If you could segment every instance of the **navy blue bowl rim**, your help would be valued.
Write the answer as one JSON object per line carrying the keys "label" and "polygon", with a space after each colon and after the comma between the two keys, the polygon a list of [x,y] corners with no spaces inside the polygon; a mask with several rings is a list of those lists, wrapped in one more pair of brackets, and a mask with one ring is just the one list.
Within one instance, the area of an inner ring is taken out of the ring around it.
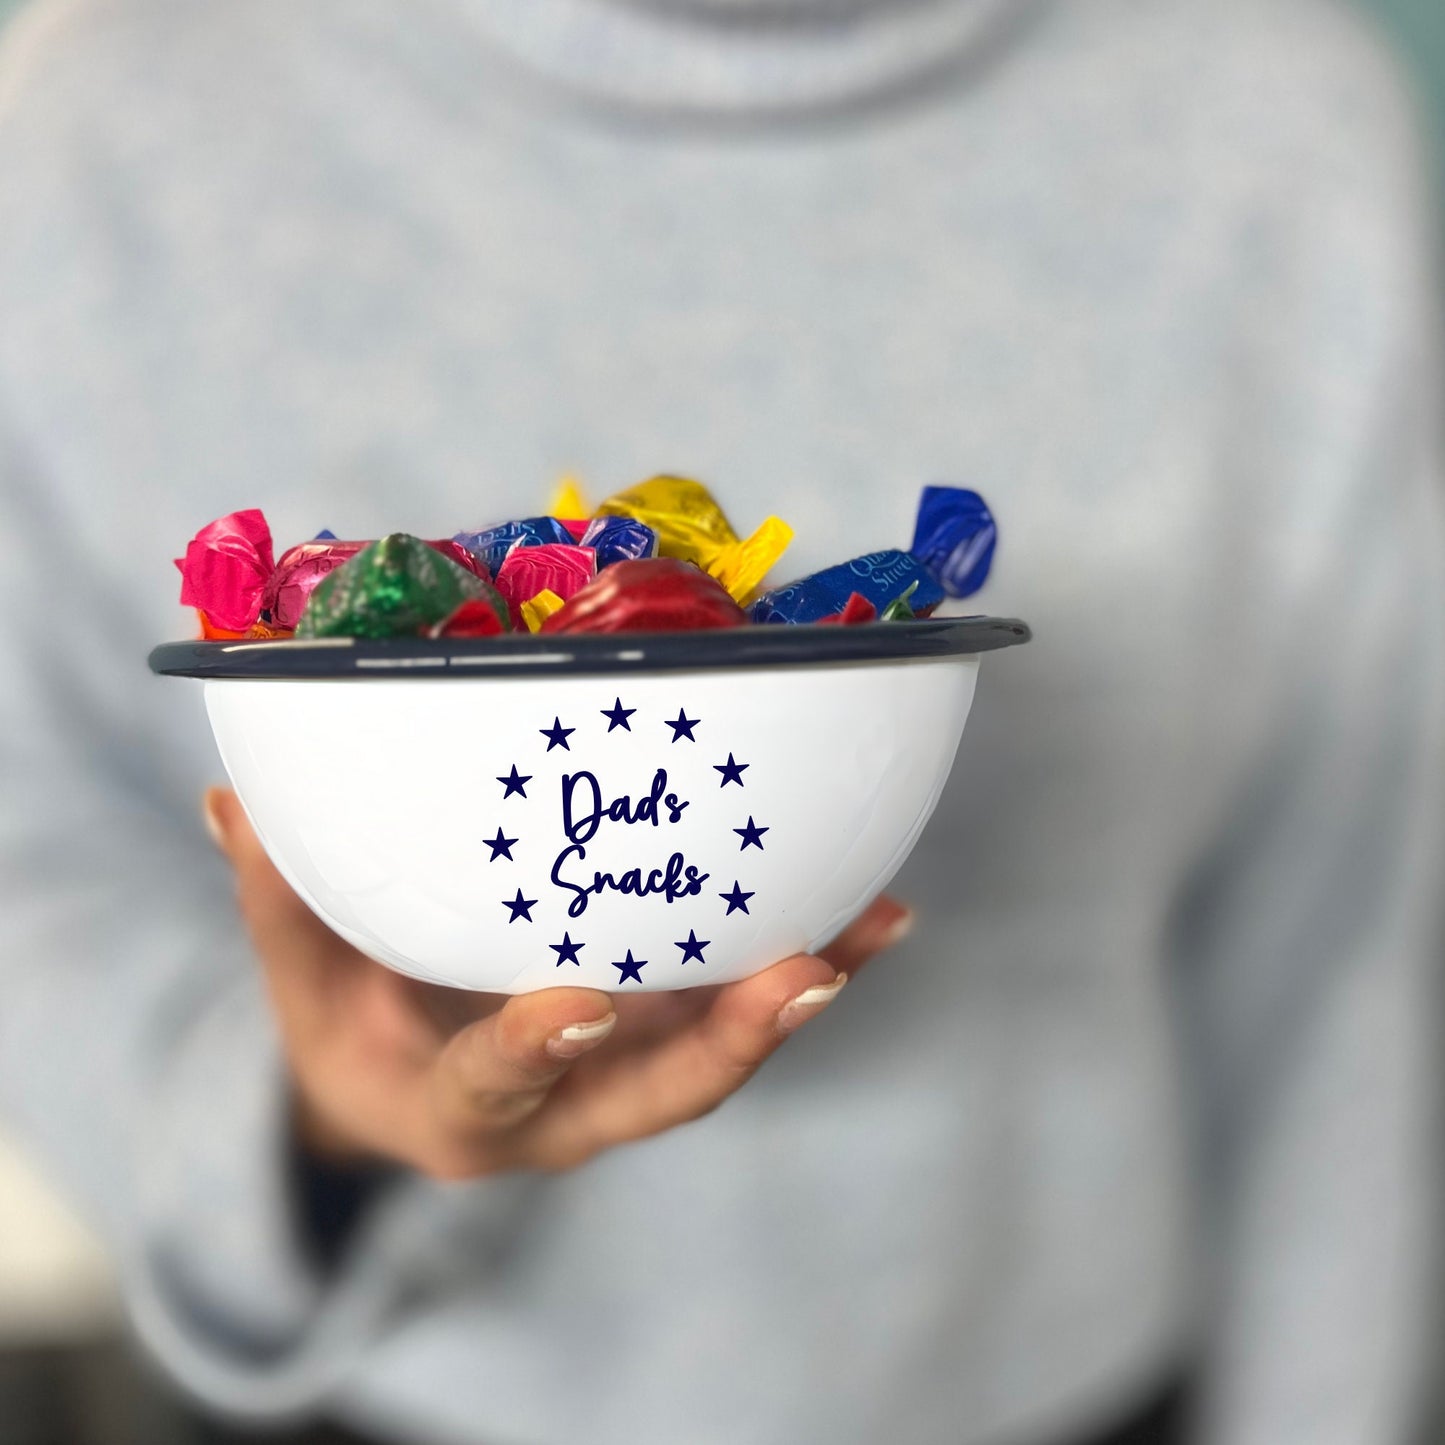
{"label": "navy blue bowl rim", "polygon": [[767,625],[693,632],[550,635],[515,634],[481,639],[332,639],[267,641],[185,641],[160,644],[149,654],[149,666],[155,674],[204,679],[360,679],[403,675],[411,677],[523,677],[714,669],[742,669],[904,661],[978,654],[1026,643],[1032,635],[1027,625],[1016,618],[966,617],[837,627]]}

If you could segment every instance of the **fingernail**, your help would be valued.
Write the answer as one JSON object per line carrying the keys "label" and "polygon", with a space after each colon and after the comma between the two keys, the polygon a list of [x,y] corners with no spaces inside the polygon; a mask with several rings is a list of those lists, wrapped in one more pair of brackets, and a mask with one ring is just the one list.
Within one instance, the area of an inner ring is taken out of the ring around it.
{"label": "fingernail", "polygon": [[217,850],[225,851],[226,843],[226,836],[216,804],[214,792],[207,792],[203,797],[201,811],[206,828]]}
{"label": "fingernail", "polygon": [[546,1046],[548,1052],[553,1058],[564,1059],[575,1058],[598,1044],[611,1033],[617,1023],[617,1015],[613,1011],[602,1018],[591,1022],[565,1027],[557,1034],[548,1039]]}
{"label": "fingernail", "polygon": [[847,975],[840,972],[830,983],[816,985],[804,991],[783,1007],[778,1016],[777,1025],[780,1032],[789,1033],[819,1013],[836,998],[848,980]]}
{"label": "fingernail", "polygon": [[912,932],[916,919],[915,911],[905,905],[898,905],[899,911],[897,917],[885,930],[882,942],[882,948],[891,948],[900,943]]}

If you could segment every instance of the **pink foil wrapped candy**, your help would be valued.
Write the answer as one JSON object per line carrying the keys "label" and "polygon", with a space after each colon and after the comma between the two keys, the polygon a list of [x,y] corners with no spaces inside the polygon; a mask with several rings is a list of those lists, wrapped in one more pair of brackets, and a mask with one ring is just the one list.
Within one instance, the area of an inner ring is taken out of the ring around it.
{"label": "pink foil wrapped candy", "polygon": [[182,575],[181,603],[201,610],[215,627],[244,634],[259,618],[264,587],[274,568],[272,536],[262,512],[254,508],[230,513],[201,529],[187,546],[185,557],[175,562]]}
{"label": "pink foil wrapped candy", "polygon": [[[292,547],[282,555],[264,589],[261,604],[275,627],[294,629],[311,594],[325,576],[369,545],[367,541],[347,541],[331,539],[305,542]],[[428,546],[483,580],[491,580],[484,564],[458,542],[448,539],[427,542]]]}
{"label": "pink foil wrapped candy", "polygon": [[524,625],[521,610],[522,604],[549,590],[566,601],[596,577],[596,554],[593,548],[554,543],[532,546],[515,546],[507,554],[495,578],[496,586],[508,603],[514,626],[520,630]]}
{"label": "pink foil wrapped candy", "polygon": [[367,544],[353,541],[310,541],[293,546],[282,555],[264,589],[261,604],[277,626],[294,628],[312,592],[325,576],[357,554]]}

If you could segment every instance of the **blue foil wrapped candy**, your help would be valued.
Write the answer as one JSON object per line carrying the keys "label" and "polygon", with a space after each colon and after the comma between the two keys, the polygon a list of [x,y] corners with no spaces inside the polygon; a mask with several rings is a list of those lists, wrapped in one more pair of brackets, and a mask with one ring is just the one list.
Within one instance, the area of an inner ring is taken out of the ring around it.
{"label": "blue foil wrapped candy", "polygon": [[599,571],[617,562],[653,558],[658,555],[659,539],[653,528],[631,517],[618,515],[595,517],[588,525],[581,539],[581,545],[594,548],[596,555],[596,564]]}
{"label": "blue foil wrapped candy", "polygon": [[870,553],[761,594],[748,610],[754,623],[808,624],[842,612],[850,595],[856,592],[868,600],[879,613],[912,586],[909,603],[915,616],[925,616],[943,601],[944,590],[920,560],[898,549]]}
{"label": "blue foil wrapped candy", "polygon": [[456,533],[452,539],[485,563],[492,577],[498,573],[508,552],[516,545],[574,544],[574,539],[561,520],[545,516],[512,521],[479,531]]}
{"label": "blue foil wrapped candy", "polygon": [[910,553],[923,564],[951,598],[969,597],[983,586],[991,567],[997,539],[996,523],[981,495],[968,489],[945,486],[925,486],[921,495]]}

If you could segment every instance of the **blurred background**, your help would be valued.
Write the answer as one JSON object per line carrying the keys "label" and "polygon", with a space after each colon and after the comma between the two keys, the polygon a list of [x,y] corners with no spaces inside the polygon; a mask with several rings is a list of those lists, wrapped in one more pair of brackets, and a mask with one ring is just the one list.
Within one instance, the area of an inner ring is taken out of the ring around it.
{"label": "blurred background", "polygon": [[[106,1445],[122,1441],[164,1445],[224,1439],[177,1409],[166,1390],[133,1355],[126,1343],[114,1277],[101,1249],[0,1130],[0,1445]],[[1414,78],[1423,116],[1434,138],[1437,185],[1445,214],[1445,0],[1355,0],[1389,35]],[[0,0],[0,44],[13,17],[24,8],[27,0]]]}

